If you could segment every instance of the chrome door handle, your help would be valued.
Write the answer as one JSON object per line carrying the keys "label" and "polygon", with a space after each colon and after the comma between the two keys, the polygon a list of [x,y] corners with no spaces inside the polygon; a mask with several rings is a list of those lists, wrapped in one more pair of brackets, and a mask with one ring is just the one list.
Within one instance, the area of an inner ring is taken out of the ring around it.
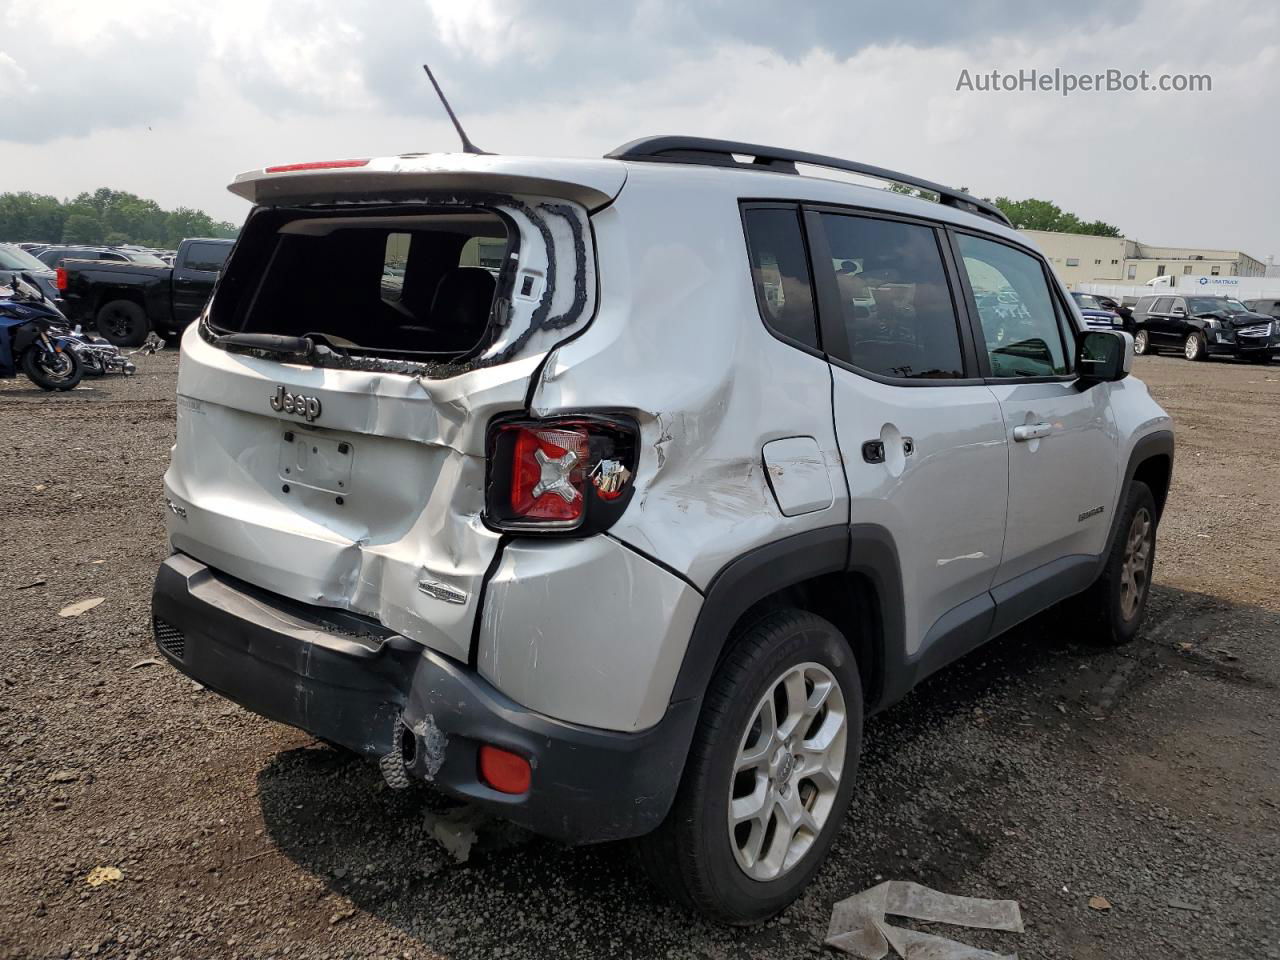
{"label": "chrome door handle", "polygon": [[1017,426],[1013,429],[1013,436],[1015,441],[1023,442],[1041,438],[1048,436],[1051,432],[1051,424],[1042,422],[1040,423]]}

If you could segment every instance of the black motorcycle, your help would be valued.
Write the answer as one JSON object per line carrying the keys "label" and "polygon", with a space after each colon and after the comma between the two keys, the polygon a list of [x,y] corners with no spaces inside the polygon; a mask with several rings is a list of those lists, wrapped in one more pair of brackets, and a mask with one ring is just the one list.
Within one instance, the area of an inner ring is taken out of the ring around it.
{"label": "black motorcycle", "polygon": [[0,378],[16,376],[19,369],[35,384],[45,390],[70,390],[80,382],[84,374],[84,365],[65,331],[66,319],[28,276],[15,275],[10,284],[0,286]]}

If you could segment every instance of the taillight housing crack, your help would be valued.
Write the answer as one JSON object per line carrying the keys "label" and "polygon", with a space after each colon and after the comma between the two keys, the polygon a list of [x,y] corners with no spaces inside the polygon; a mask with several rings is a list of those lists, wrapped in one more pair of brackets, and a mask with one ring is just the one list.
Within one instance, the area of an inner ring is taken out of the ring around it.
{"label": "taillight housing crack", "polygon": [[514,416],[498,418],[490,424],[487,442],[486,505],[485,521],[491,528],[504,531],[586,536],[609,528],[623,512],[633,493],[639,433],[635,420],[620,414],[585,413],[542,419]]}

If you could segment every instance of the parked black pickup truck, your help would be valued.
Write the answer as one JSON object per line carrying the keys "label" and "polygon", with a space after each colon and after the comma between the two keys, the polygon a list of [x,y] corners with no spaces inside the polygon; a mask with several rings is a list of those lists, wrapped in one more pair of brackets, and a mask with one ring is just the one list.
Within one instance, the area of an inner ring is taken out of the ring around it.
{"label": "parked black pickup truck", "polygon": [[63,312],[74,322],[95,326],[101,335],[118,346],[138,346],[152,330],[168,340],[175,340],[186,326],[201,313],[234,240],[196,238],[181,241],[172,268],[133,263],[66,259],[60,263],[58,281],[63,299]]}

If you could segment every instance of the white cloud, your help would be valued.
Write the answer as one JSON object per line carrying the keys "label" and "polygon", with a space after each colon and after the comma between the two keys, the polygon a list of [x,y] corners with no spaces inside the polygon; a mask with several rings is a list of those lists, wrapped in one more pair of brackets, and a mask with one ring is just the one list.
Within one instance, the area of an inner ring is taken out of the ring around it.
{"label": "white cloud", "polygon": [[[174,25],[174,13],[133,14],[134,4],[92,7],[94,28],[50,37],[60,56],[48,62],[0,45],[0,90],[22,80],[55,91],[50,115],[63,117],[61,128],[37,128],[26,145],[0,131],[0,184],[66,195],[106,184],[238,219],[246,207],[221,189],[238,171],[278,161],[456,148],[456,139],[418,66],[429,59],[474,141],[487,149],[515,153],[597,155],[640,134],[681,132],[786,145],[857,158],[992,195],[1048,198],[1088,219],[1101,218],[1146,241],[1240,247],[1259,257],[1280,249],[1280,197],[1273,174],[1280,137],[1269,111],[1280,77],[1280,9],[1239,3],[1158,2],[1132,7],[1127,22],[1111,22],[1104,11],[1066,28],[1021,22],[1007,31],[1005,16],[971,14],[964,38],[950,39],[933,23],[904,38],[882,11],[819,16],[806,47],[798,13],[762,14],[761,28],[711,29],[719,1],[696,5],[649,0],[616,17],[616,30],[601,30],[598,5],[477,2],[351,0],[339,7],[313,0],[234,0],[194,11],[177,32],[143,22],[150,16]],[[969,93],[954,90],[959,73],[1025,68],[1087,72],[1110,68],[1212,74],[1212,94]],[[101,70],[104,38],[113,57],[135,44],[125,76],[103,75],[99,89],[77,64]],[[38,3],[53,23],[63,0]],[[921,7],[923,0],[902,0],[902,18]],[[0,0],[0,15],[32,4]],[[88,116],[99,128],[68,119]]]}

